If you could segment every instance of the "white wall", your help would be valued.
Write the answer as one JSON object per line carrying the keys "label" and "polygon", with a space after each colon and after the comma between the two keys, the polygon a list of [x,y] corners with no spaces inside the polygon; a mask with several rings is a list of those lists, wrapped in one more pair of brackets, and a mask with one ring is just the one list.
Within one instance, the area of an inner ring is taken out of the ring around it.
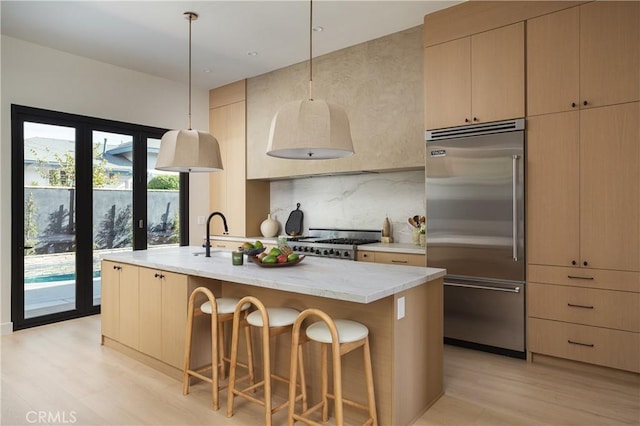
{"label": "white wall", "polygon": [[[15,104],[163,128],[185,128],[187,121],[187,85],[66,53],[8,37],[2,35],[1,42],[0,165],[0,270],[0,333],[11,332],[11,214],[11,104]],[[190,241],[199,241],[204,233],[197,224],[196,217],[208,214],[208,174],[191,174],[190,221],[193,225],[190,230]],[[192,103],[194,129],[208,130],[208,92],[194,89]]]}

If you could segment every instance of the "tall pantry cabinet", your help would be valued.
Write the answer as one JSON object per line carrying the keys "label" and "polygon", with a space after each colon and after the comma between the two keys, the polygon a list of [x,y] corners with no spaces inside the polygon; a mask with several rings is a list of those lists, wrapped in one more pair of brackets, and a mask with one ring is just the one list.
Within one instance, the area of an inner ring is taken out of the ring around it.
{"label": "tall pantry cabinet", "polygon": [[640,149],[640,2],[591,2],[586,4],[528,20],[527,26],[527,283],[528,347],[529,355],[544,354],[633,371],[640,371]]}
{"label": "tall pantry cabinet", "polygon": [[[246,79],[210,91],[210,131],[219,143],[224,170],[210,174],[210,210],[223,212],[227,220],[230,235],[244,237],[260,236],[260,223],[268,216],[270,205],[270,190],[269,181],[247,180],[246,150]],[[223,233],[222,221],[216,219],[211,224],[211,235],[219,235]]]}

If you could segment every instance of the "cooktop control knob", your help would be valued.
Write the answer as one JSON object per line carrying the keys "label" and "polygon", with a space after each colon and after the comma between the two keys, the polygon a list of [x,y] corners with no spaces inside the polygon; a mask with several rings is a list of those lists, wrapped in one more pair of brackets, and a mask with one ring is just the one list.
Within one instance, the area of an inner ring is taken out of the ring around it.
{"label": "cooktop control knob", "polygon": [[318,249],[316,249],[315,253],[319,255],[320,254],[320,250]]}
{"label": "cooktop control knob", "polygon": [[329,254],[328,250],[324,250],[323,253],[325,256]]}
{"label": "cooktop control knob", "polygon": [[345,257],[349,257],[349,253],[347,252],[345,252],[344,255]]}
{"label": "cooktop control knob", "polygon": [[329,252],[329,254],[334,254],[334,250],[332,249],[330,249]]}

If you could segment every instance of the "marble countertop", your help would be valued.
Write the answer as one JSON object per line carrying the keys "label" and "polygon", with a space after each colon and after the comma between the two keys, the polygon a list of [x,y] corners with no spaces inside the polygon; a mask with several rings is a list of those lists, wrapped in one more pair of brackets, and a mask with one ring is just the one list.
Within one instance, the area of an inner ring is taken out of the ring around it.
{"label": "marble countertop", "polygon": [[104,255],[102,259],[190,275],[255,286],[360,303],[369,303],[420,285],[444,276],[447,270],[437,268],[391,265],[308,256],[296,266],[274,268],[263,268],[246,260],[242,266],[232,266],[230,251],[220,250],[213,250],[210,258],[204,257],[204,250],[200,247],[189,246],[185,247],[157,248],[145,250],[113,253]]}

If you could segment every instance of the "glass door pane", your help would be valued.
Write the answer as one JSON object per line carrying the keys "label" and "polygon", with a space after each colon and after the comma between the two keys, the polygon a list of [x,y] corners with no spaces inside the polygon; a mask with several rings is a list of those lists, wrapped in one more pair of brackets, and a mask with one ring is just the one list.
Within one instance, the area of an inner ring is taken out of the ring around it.
{"label": "glass door pane", "polygon": [[32,318],[49,314],[74,310],[76,306],[76,229],[75,225],[76,203],[75,175],[76,149],[76,128],[25,121],[23,126],[24,142],[24,318]]}
{"label": "glass door pane", "polygon": [[101,284],[100,277],[101,256],[106,253],[132,249],[133,245],[133,139],[133,135],[97,131],[93,130],[92,135],[92,156],[93,166],[92,170],[93,192],[93,305],[100,305]]}
{"label": "glass door pane", "polygon": [[180,214],[180,174],[176,172],[171,172],[156,170],[155,167],[160,145],[160,139],[154,138],[147,138],[147,243],[149,248],[156,246],[179,245],[180,241]]}

